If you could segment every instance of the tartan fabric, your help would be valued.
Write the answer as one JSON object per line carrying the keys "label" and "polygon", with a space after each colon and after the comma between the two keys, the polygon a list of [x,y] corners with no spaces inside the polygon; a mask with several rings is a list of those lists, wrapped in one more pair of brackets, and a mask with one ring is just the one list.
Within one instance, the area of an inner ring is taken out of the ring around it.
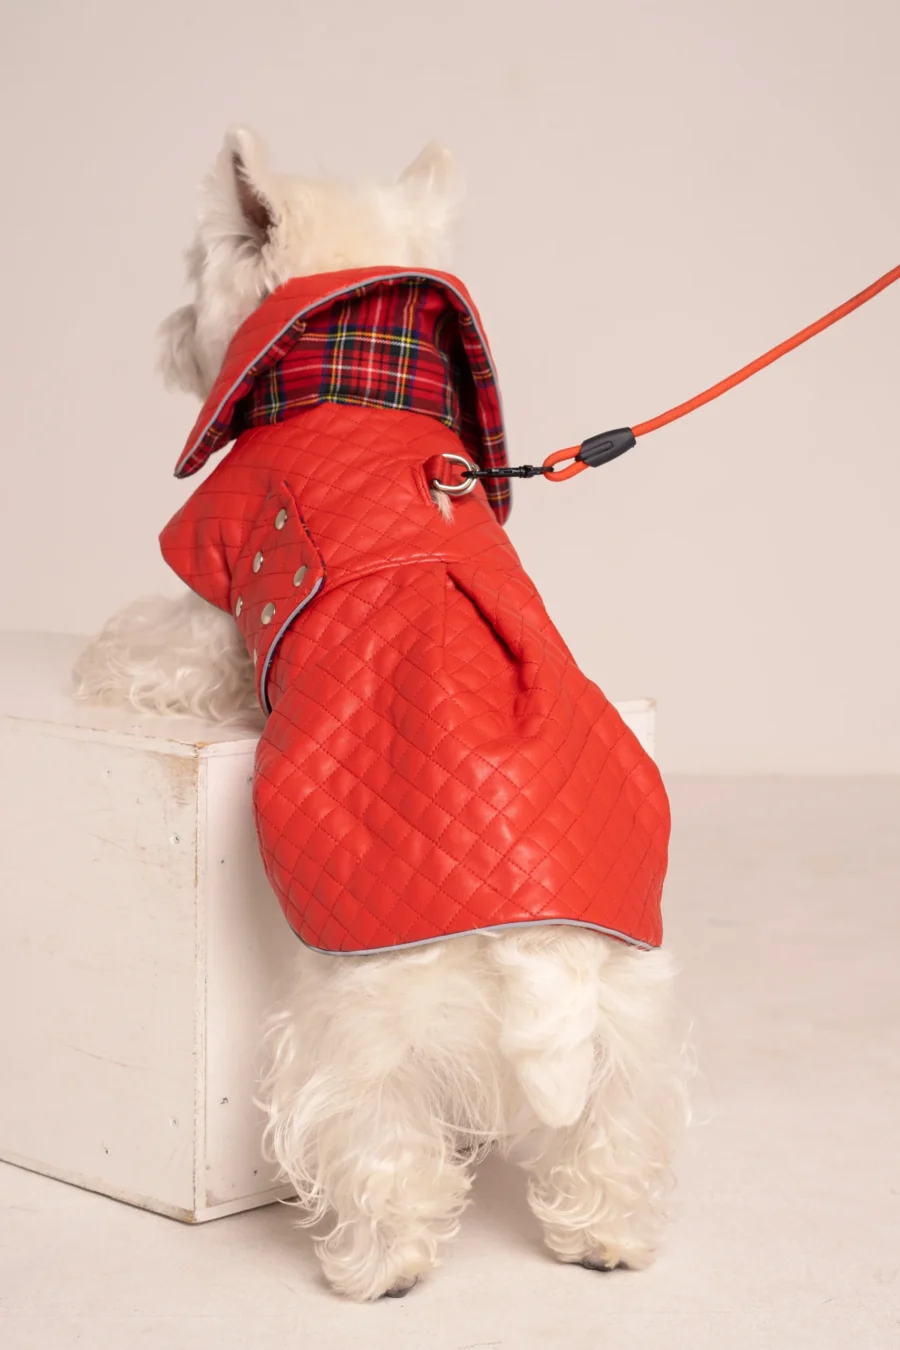
{"label": "tartan fabric", "polygon": [[[391,269],[368,269],[292,280],[274,292],[236,334],[219,376],[175,472],[180,478],[196,472],[212,454],[247,429],[279,422],[299,411],[327,402],[382,407],[432,415],[458,434],[468,455],[483,468],[504,467],[508,464],[500,398],[490,354],[466,290],[453,276]],[[509,479],[487,479],[482,485],[497,519],[504,524],[512,507]],[[311,297],[284,325],[277,328],[267,344],[253,350],[253,332],[265,332],[294,298]],[[253,358],[244,365],[245,349]]]}
{"label": "tartan fabric", "polygon": [[[374,289],[362,289],[308,319],[299,319],[279,343],[279,359],[258,375],[237,413],[234,431],[273,424],[323,402],[411,411],[433,416],[457,433],[470,454],[480,460],[504,442],[500,419],[486,434],[479,420],[477,385],[493,385],[493,375],[485,356],[473,368],[463,348],[458,311],[448,307],[443,293],[426,277]],[[486,489],[496,488],[491,504],[509,501],[508,483],[486,480]],[[494,467],[505,464],[505,456],[487,461]]]}
{"label": "tartan fabric", "polygon": [[293,412],[325,402],[375,406],[431,414],[459,434],[461,427],[460,392],[467,374],[457,327],[439,292],[428,281],[421,280],[347,298],[330,309],[295,325],[289,351],[257,379],[240,412],[242,429],[282,421]]}

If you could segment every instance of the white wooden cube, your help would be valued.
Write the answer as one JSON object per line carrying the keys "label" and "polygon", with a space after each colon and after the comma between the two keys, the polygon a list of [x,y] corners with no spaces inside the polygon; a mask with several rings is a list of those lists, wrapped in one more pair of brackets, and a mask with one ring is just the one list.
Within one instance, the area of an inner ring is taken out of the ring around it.
{"label": "white wooden cube", "polygon": [[[287,976],[297,944],[262,873],[250,809],[250,785],[259,721],[224,727],[186,719],[154,718],[82,704],[71,697],[69,671],[84,639],[48,634],[5,634],[0,643],[0,1158],[190,1223],[262,1205],[286,1194],[261,1156],[262,1117],[254,1104],[259,1024]],[[617,705],[628,724],[652,753],[655,709],[651,700]]]}

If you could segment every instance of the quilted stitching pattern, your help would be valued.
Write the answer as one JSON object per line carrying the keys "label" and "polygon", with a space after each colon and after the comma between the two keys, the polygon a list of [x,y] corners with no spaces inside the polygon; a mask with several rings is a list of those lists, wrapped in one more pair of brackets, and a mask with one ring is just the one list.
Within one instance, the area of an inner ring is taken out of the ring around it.
{"label": "quilted stitching pattern", "polygon": [[460,443],[454,433],[430,417],[408,412],[323,404],[285,422],[246,433],[163,531],[162,550],[173,568],[201,595],[234,614],[256,663],[260,699],[271,710],[257,753],[253,808],[266,871],[294,931],[311,947],[334,953],[372,951],[510,923],[573,921],[652,947],[661,941],[660,903],[669,831],[668,804],[658,771],[598,688],[579,671],[479,486],[456,503],[452,523],[443,521],[429,497],[428,479]]}
{"label": "quilted stitching pattern", "polygon": [[[239,623],[260,674],[276,639],[267,685],[273,710],[259,745],[253,801],[266,871],[294,930],[308,945],[332,952],[368,951],[506,923],[564,920],[587,924],[651,946],[661,941],[659,902],[666,860],[668,807],[658,772],[601,692],[579,671],[479,489],[457,502],[453,524],[443,522],[428,498],[425,464],[459,445],[451,431],[416,414],[323,405],[289,422],[247,433],[163,532],[163,549],[172,566],[200,593],[231,611],[242,596]],[[320,582],[321,590],[283,632],[279,621]],[[263,626],[259,617],[268,602],[276,603],[276,620]],[[308,568],[300,588],[292,580],[300,566]]]}

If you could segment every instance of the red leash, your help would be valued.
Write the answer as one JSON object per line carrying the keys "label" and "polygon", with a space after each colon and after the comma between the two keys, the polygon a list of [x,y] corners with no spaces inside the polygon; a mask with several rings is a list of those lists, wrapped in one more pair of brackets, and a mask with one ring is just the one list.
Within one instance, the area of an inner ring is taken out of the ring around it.
{"label": "red leash", "polygon": [[[520,466],[520,471],[487,470],[471,476],[503,476],[528,477],[542,474],[553,482],[566,481],[584,470],[610,461],[634,446],[637,439],[673,422],[719,397],[854,311],[900,278],[900,264],[855,296],[739,370],[693,398],[631,428],[621,428],[588,438],[579,446],[568,447],[550,454],[540,467]],[[560,470],[555,467],[568,459],[574,462]]]}

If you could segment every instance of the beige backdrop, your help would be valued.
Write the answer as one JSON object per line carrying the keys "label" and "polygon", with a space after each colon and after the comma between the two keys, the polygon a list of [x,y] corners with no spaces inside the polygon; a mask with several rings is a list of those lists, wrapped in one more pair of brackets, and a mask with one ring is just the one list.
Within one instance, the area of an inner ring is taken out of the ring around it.
{"label": "beige backdrop", "polygon": [[[191,232],[195,186],[229,121],[244,119],[268,137],[279,167],[391,176],[433,135],[458,152],[470,189],[456,266],[480,304],[502,377],[513,460],[524,463],[609,426],[638,421],[694,393],[847,297],[900,260],[900,7],[895,0],[718,0],[466,2],[161,0],[143,6],[114,0],[5,0],[3,7],[3,399],[5,443],[0,626],[88,631],[129,597],[175,586],[156,554],[155,534],[189,491],[170,472],[195,411],[188,399],[164,394],[153,373],[155,324],[181,299],[181,252]],[[653,694],[661,701],[660,761],[680,771],[883,772],[900,770],[900,650],[896,612],[900,478],[900,286],[775,368],[609,467],[557,488],[541,481],[520,484],[509,532],[577,657],[613,698]]]}

